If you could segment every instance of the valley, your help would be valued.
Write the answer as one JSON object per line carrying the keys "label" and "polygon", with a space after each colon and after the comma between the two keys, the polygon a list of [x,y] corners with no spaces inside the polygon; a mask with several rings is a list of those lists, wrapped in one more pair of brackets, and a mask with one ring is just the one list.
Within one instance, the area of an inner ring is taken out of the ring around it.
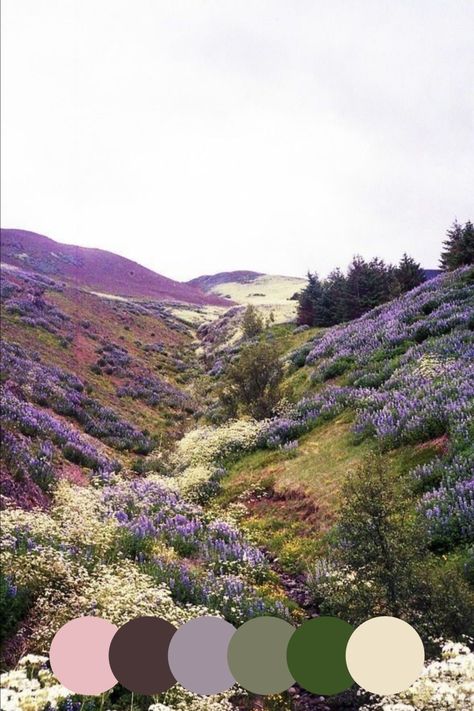
{"label": "valley", "polygon": [[[380,709],[383,699],[371,699],[355,688],[334,698],[316,698],[295,687],[278,697],[255,697],[235,688],[215,697],[199,697],[177,686],[155,699],[134,697],[119,686],[99,700],[72,696],[54,680],[44,660],[57,627],[78,614],[97,614],[119,625],[141,614],[156,614],[176,625],[201,614],[218,614],[237,626],[258,614],[276,615],[296,625],[315,614],[339,615],[356,626],[373,614],[399,614],[417,628],[433,660],[440,652],[439,639],[463,645],[474,633],[474,481],[473,417],[474,271],[467,266],[437,276],[355,320],[328,328],[296,326],[296,293],[306,280],[242,272],[203,277],[184,285],[135,268],[137,279],[124,280],[129,260],[94,255],[94,273],[89,273],[90,256],[5,229],[2,233],[2,400],[3,458],[1,467],[3,548],[2,609],[6,619],[2,661],[5,688],[9,689],[5,711],[54,708],[64,711],[189,709],[195,711],[238,709]],[[250,415],[252,402],[236,398],[239,371],[260,374],[268,364],[268,357],[278,377],[266,388],[278,396],[261,418]],[[381,522],[381,541],[392,553],[396,564],[389,569],[370,533],[373,522]],[[247,304],[256,308],[258,329],[249,336]],[[395,699],[394,703],[416,703],[409,695]],[[396,600],[388,594],[396,584]]]}

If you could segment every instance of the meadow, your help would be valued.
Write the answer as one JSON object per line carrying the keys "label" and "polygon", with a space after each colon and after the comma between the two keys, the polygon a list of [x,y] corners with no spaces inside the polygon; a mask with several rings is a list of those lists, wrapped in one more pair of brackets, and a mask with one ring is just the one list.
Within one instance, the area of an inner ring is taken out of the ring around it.
{"label": "meadow", "polygon": [[[168,304],[150,299],[114,298],[75,287],[66,281],[18,269],[4,271],[2,282],[3,343],[1,372],[3,425],[1,610],[4,615],[2,665],[2,709],[32,711],[209,709],[379,709],[399,711],[469,708],[473,695],[474,511],[474,334],[474,270],[466,266],[440,276],[346,324],[327,329],[298,327],[285,316],[265,323],[261,333],[248,340],[242,330],[242,309]],[[372,614],[400,614],[417,628],[430,652],[424,674],[408,692],[391,699],[372,698],[355,688],[341,697],[319,699],[295,689],[277,697],[257,698],[236,687],[217,697],[198,697],[177,685],[155,699],[132,696],[119,686],[99,699],[73,696],[54,679],[47,665],[48,647],[59,626],[82,614],[99,615],[119,625],[141,614],[156,614],[177,625],[202,614],[219,615],[237,626],[252,617],[270,613],[296,624],[319,612],[339,615],[356,625]],[[246,348],[265,343],[278,354],[282,371],[280,404],[270,416],[257,420],[240,411],[229,420],[219,410],[225,379]],[[383,540],[395,556],[392,573],[363,533],[373,516],[384,522]],[[262,276],[250,284],[222,285],[218,292],[239,302],[241,289],[268,293]],[[298,285],[284,282],[271,291],[271,307],[289,299]],[[353,502],[369,490],[380,505],[375,512]],[[392,598],[387,592],[394,580],[407,579]]]}

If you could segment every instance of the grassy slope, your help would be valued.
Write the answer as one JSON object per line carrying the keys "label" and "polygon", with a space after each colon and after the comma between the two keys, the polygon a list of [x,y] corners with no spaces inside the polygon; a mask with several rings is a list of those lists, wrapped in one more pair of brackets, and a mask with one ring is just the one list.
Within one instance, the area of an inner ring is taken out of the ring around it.
{"label": "grassy slope", "polygon": [[[260,450],[244,457],[229,467],[228,474],[223,481],[222,488],[215,506],[225,509],[230,503],[245,502],[248,512],[243,524],[255,537],[257,542],[278,558],[283,568],[289,572],[301,571],[318,553],[337,516],[339,490],[345,477],[361,463],[368,452],[376,448],[375,441],[368,439],[358,444],[350,431],[354,414],[347,411],[334,420],[321,425],[300,439],[296,453],[291,454],[279,451]],[[441,452],[443,443],[435,440],[424,444],[401,447],[384,454],[393,472],[407,472],[419,464],[425,463]],[[320,384],[311,380],[312,367],[289,370],[283,385],[285,394],[294,401],[324,388],[328,385],[344,385],[347,379],[343,375]],[[270,329],[279,352],[288,353],[312,340],[321,329],[312,329],[298,333],[288,324],[278,324]]]}
{"label": "grassy slope", "polygon": [[[230,467],[215,505],[224,509],[232,502],[243,501],[249,511],[243,524],[256,538],[257,542],[278,558],[283,569],[289,572],[300,572],[321,550],[324,538],[336,520],[340,487],[346,476],[362,462],[364,457],[375,445],[369,441],[356,444],[351,433],[352,415],[348,411],[331,422],[323,424],[301,438],[296,456],[276,451],[261,450],[246,456]],[[435,441],[426,445],[406,446],[385,455],[393,472],[403,472],[432,458],[438,451],[439,443]]]}
{"label": "grassy slope", "polygon": [[[2,338],[36,351],[44,363],[57,366],[75,374],[88,384],[90,395],[104,405],[112,408],[123,418],[148,431],[159,439],[173,432],[177,433],[183,430],[185,419],[184,414],[167,406],[151,407],[141,400],[117,396],[115,388],[123,382],[113,376],[95,374],[91,369],[99,357],[96,351],[103,342],[114,342],[125,348],[133,359],[177,387],[184,388],[190,376],[177,370],[175,362],[176,356],[190,364],[194,362],[193,347],[194,332],[175,330],[158,317],[141,314],[131,314],[122,309],[120,302],[113,302],[67,286],[62,292],[46,291],[45,298],[49,303],[53,303],[71,318],[73,341],[68,347],[62,346],[60,337],[40,328],[36,328],[23,324],[16,315],[2,309]],[[143,345],[151,342],[158,342],[164,345],[164,353],[143,350]],[[134,459],[122,453],[121,458]],[[89,325],[84,327],[86,321]]]}
{"label": "grassy slope", "polygon": [[235,282],[229,282],[215,286],[210,290],[215,294],[227,297],[239,304],[252,304],[267,312],[273,311],[277,323],[295,319],[297,302],[290,299],[294,294],[302,289],[307,280],[301,278],[271,275],[263,275],[250,282],[243,283]]}

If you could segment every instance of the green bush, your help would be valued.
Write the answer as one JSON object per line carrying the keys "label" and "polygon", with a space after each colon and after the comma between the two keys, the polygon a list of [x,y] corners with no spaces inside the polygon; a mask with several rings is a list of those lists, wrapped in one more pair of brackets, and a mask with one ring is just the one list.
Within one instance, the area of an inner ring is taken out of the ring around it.
{"label": "green bush", "polygon": [[250,416],[256,419],[264,419],[272,415],[281,398],[280,388],[283,378],[283,368],[274,345],[264,342],[248,345],[242,348],[239,358],[231,363],[227,369],[224,385],[220,393],[220,402],[230,418],[239,413]]}
{"label": "green bush", "polygon": [[428,538],[422,521],[417,517],[411,492],[404,478],[391,472],[381,455],[371,454],[357,471],[349,476],[342,489],[340,518],[328,545],[327,560],[320,563],[308,576],[309,589],[322,613],[339,616],[356,625],[375,615],[387,615],[399,617],[414,625],[427,644],[440,637],[457,640],[465,634],[474,634],[474,594],[459,564],[448,564],[430,552]]}
{"label": "green bush", "polygon": [[3,645],[4,641],[13,633],[19,622],[23,619],[28,606],[28,597],[25,591],[20,590],[11,584],[8,578],[2,573],[0,573],[0,617],[2,621],[0,632],[0,644]]}

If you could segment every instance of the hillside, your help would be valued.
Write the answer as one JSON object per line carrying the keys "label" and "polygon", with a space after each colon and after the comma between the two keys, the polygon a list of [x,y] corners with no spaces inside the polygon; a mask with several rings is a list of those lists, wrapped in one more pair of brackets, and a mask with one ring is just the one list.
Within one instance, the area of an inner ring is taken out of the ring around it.
{"label": "hillside", "polygon": [[[94,460],[107,466],[116,459],[114,450],[120,450],[120,460],[130,464],[134,452],[150,451],[155,442],[178,436],[194,406],[185,389],[195,367],[193,333],[160,301],[107,298],[79,290],[51,277],[15,269],[3,268],[1,297],[2,341],[2,381],[8,414],[4,413],[4,427],[8,428],[9,416],[21,431],[22,426],[11,408],[18,408],[20,401],[30,400],[29,415],[48,418],[48,422],[31,437],[14,434],[4,444],[4,457],[13,467],[13,458],[21,458],[15,465],[16,477],[8,468],[2,467],[3,483],[17,501],[43,500],[44,496],[32,478],[30,469],[44,443],[54,442],[54,431],[61,428],[67,419],[72,438],[100,454]],[[49,467],[53,478],[76,473],[84,481],[79,465],[90,460],[77,453],[65,457],[60,439],[51,452]]]}
{"label": "hillside", "polygon": [[[377,610],[383,615],[393,612],[371,561],[372,549],[363,552],[369,559],[354,570],[332,562],[357,545],[337,544],[348,477],[367,467],[368,455],[379,457],[388,489],[400,480],[408,489],[389,526],[409,525],[421,555],[410,579],[411,562],[398,547],[394,561],[415,591],[403,600],[403,614],[419,631],[427,645],[439,637],[457,640],[474,628],[471,615],[474,525],[472,425],[473,421],[474,272],[467,268],[439,276],[355,321],[329,329],[302,329],[289,322],[270,324],[259,338],[282,356],[284,398],[277,412],[265,420],[219,418],[219,395],[228,367],[250,344],[238,334],[229,341],[224,334],[237,306],[212,324],[196,328],[186,312],[156,298],[114,298],[83,291],[65,277],[21,268],[21,258],[2,271],[2,366],[3,460],[1,470],[4,546],[0,604],[5,617],[3,667],[11,670],[26,653],[45,654],[55,629],[77,615],[98,614],[119,625],[134,616],[156,614],[178,625],[199,614],[218,613],[237,626],[257,614],[277,615],[295,624],[317,613],[336,614],[356,625]],[[356,709],[366,700],[351,691],[330,701],[295,691],[268,699],[242,698],[235,689],[205,701],[178,688],[156,699],[166,708],[212,709],[255,708],[286,711]],[[248,283],[227,282],[220,287],[252,294],[269,283],[264,299],[291,292],[289,286],[260,275]],[[150,699],[133,699],[120,689],[106,696],[108,708],[148,711]],[[40,665],[27,673],[44,675],[49,701],[64,693]],[[26,672],[24,666],[11,674],[12,685]],[[38,693],[25,679],[25,699]],[[355,591],[356,603],[338,591]],[[100,705],[90,698],[86,707],[96,711]],[[80,697],[71,697],[70,704],[85,703]]]}
{"label": "hillside", "polygon": [[200,276],[188,281],[187,283],[192,286],[207,292],[211,291],[215,288],[227,283],[238,283],[243,284],[251,282],[264,274],[258,272],[247,270],[236,270],[238,271],[222,272],[211,275],[206,275]]}
{"label": "hillside", "polygon": [[297,302],[293,297],[305,286],[306,282],[304,278],[264,274],[248,271],[237,271],[233,272],[225,272],[209,276],[199,277],[187,283],[198,286],[207,292],[215,294],[237,304],[244,305],[251,304],[257,307],[266,316],[272,313],[277,323],[282,323],[293,320],[296,316]]}
{"label": "hillside", "polygon": [[[474,383],[473,352],[474,286],[472,269],[452,275],[439,276],[389,304],[377,308],[352,323],[329,329],[296,334],[289,329],[273,328],[273,344],[283,341],[286,354],[286,393],[295,404],[286,415],[265,425],[261,437],[266,446],[233,465],[218,497],[224,507],[244,496],[250,505],[247,526],[262,544],[269,547],[289,571],[306,569],[309,551],[319,550],[317,531],[326,532],[335,521],[340,487],[348,473],[362,463],[368,452],[382,450],[390,468],[424,481],[417,486],[424,494],[423,504],[435,544],[449,549],[474,538],[474,501],[472,497]],[[225,356],[220,350],[219,361]]]}
{"label": "hillside", "polygon": [[79,287],[110,295],[147,298],[168,301],[178,301],[192,304],[225,306],[229,303],[212,294],[207,294],[187,284],[178,282],[158,274],[134,262],[104,250],[62,244],[42,235],[17,229],[1,229],[1,261],[12,266],[68,281]]}

